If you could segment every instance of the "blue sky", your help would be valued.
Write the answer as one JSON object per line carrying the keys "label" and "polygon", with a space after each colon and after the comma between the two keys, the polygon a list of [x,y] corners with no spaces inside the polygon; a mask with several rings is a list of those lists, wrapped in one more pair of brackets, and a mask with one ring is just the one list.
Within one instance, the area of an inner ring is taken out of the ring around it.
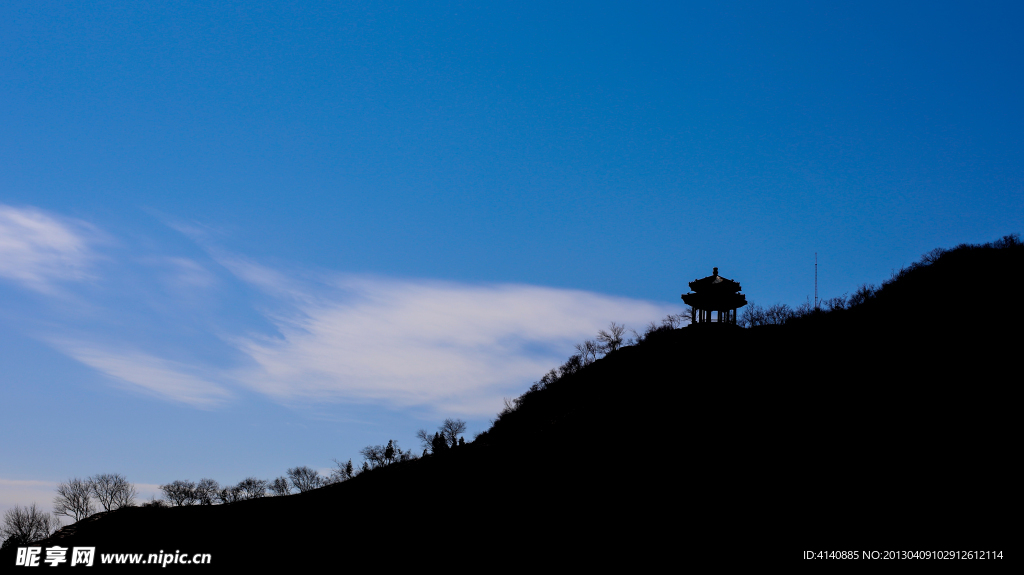
{"label": "blue sky", "polygon": [[229,484],[250,475],[271,478],[298,464],[327,469],[332,458],[357,459],[359,448],[393,439],[415,448],[414,431],[460,416],[481,432],[500,407],[612,320],[636,327],[682,309],[679,294],[714,267],[742,284],[749,301],[798,305],[814,294],[814,253],[819,255],[819,294],[828,298],[880,280],[932,249],[1022,232],[1022,62],[1021,7],[1015,3],[860,2],[838,7],[817,2],[713,3],[474,3],[36,2],[0,7],[0,403],[7,408],[1,424],[0,508],[34,501],[48,507],[56,481],[105,472],[122,472],[150,493],[160,483],[208,476]]}

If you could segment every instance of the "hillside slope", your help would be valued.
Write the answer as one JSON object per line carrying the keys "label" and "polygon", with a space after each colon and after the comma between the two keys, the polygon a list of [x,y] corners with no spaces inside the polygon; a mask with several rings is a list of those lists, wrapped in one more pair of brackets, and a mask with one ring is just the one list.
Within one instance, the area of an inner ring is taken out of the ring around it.
{"label": "hillside slope", "polygon": [[1016,301],[1024,267],[1024,249],[1011,239],[989,246],[963,246],[909,268],[855,308],[803,317],[783,325],[747,329],[707,324],[654,332],[643,343],[615,351],[590,366],[525,395],[516,410],[502,414],[490,430],[462,449],[369,472],[346,482],[304,494],[209,507],[127,509],[85,521],[42,545],[95,545],[99,552],[155,553],[160,550],[210,553],[222,565],[332,566],[445,562],[487,555],[487,568],[509,559],[596,563],[617,558],[641,563],[711,551],[751,557],[796,557],[801,550],[824,548],[994,548],[1005,544],[1015,455],[1013,389],[1019,386],[1020,306]]}

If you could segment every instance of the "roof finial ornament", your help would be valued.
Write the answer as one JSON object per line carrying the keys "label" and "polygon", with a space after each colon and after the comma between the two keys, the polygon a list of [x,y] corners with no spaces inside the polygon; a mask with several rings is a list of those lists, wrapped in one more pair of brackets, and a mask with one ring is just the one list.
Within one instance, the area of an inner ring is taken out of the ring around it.
{"label": "roof finial ornament", "polygon": [[718,269],[719,268],[715,267],[713,269],[713,274],[714,276],[718,276]]}

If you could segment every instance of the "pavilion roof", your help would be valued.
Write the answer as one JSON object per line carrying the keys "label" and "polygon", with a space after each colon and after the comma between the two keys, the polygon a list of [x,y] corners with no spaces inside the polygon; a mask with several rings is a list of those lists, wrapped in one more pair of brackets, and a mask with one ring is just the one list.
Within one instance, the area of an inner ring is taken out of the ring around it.
{"label": "pavilion roof", "polygon": [[698,293],[702,292],[723,293],[721,292],[734,293],[740,291],[741,287],[739,283],[733,280],[722,277],[718,274],[718,268],[715,267],[712,275],[704,278],[694,280],[688,284],[691,290]]}

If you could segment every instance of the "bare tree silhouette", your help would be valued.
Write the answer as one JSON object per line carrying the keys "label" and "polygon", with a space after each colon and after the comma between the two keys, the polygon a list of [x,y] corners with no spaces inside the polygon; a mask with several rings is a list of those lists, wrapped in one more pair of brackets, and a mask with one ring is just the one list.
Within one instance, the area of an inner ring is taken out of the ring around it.
{"label": "bare tree silhouette", "polygon": [[240,482],[236,487],[238,491],[238,496],[239,500],[258,499],[266,496],[269,481],[252,477],[248,477]]}
{"label": "bare tree silhouette", "polygon": [[622,336],[625,332],[625,326],[611,322],[608,331],[602,330],[598,332],[597,340],[600,345],[602,350],[605,354],[613,352],[622,347],[624,341]]}
{"label": "bare tree silhouette", "polygon": [[217,498],[217,494],[219,490],[219,485],[217,481],[207,478],[202,478],[197,484],[195,490],[199,505],[212,505]]}
{"label": "bare tree silhouette", "polygon": [[160,486],[160,490],[164,492],[165,497],[173,506],[188,506],[195,505],[201,501],[197,492],[197,484],[188,480],[176,480],[169,484]]}
{"label": "bare tree silhouette", "polygon": [[292,468],[287,470],[287,476],[291,485],[301,493],[322,487],[326,482],[315,469],[305,466],[300,467]]}
{"label": "bare tree silhouette", "polygon": [[587,340],[574,346],[579,353],[580,359],[583,366],[589,365],[598,359],[598,355],[602,353],[602,347],[595,341],[591,340]]}
{"label": "bare tree silhouette", "polygon": [[432,449],[433,435],[429,432],[424,429],[421,429],[416,432],[416,438],[420,440],[422,446],[425,452],[429,452],[433,450]]}
{"label": "bare tree silhouette", "polygon": [[662,321],[662,325],[672,329],[677,329],[682,327],[692,321],[692,308],[689,308],[678,314],[668,314]]}
{"label": "bare tree silhouette", "polygon": [[439,430],[449,447],[456,447],[460,435],[465,433],[467,429],[467,423],[460,419],[446,419],[440,427]]}
{"label": "bare tree silhouette", "polygon": [[871,284],[864,284],[856,290],[849,298],[848,303],[848,307],[853,307],[861,305],[874,298],[878,288]]}
{"label": "bare tree silhouette", "polygon": [[92,503],[92,488],[89,481],[77,478],[73,478],[66,482],[59,483],[57,487],[57,496],[53,499],[54,515],[62,515],[70,518],[76,522],[95,513],[95,508]]}
{"label": "bare tree silhouette", "polygon": [[273,496],[285,496],[291,494],[292,487],[289,481],[286,477],[281,476],[275,479],[269,484],[268,489]]}
{"label": "bare tree silhouette", "polygon": [[355,477],[356,473],[352,463],[351,459],[344,463],[336,459],[333,459],[336,467],[332,472],[329,478],[329,483],[339,483]]}
{"label": "bare tree silhouette", "polygon": [[5,512],[3,522],[0,526],[0,536],[3,540],[3,547],[16,546],[23,546],[47,537],[61,527],[58,519],[48,513],[38,510],[35,503],[23,508],[17,505]]}
{"label": "bare tree silhouette", "polygon": [[390,440],[386,446],[379,445],[373,446],[368,446],[359,451],[366,461],[364,463],[364,470],[367,466],[368,461],[371,469],[389,465],[401,461],[405,461],[416,457],[409,451],[402,451],[395,440]]}
{"label": "bare tree silhouette", "polygon": [[220,489],[220,490],[217,494],[217,500],[222,504],[227,504],[242,500],[242,496],[240,488],[237,486],[228,485]]}
{"label": "bare tree silhouette", "polygon": [[99,474],[90,478],[92,492],[105,511],[112,511],[124,507],[134,506],[134,501],[138,494],[133,484],[129,483],[125,477],[119,474]]}

